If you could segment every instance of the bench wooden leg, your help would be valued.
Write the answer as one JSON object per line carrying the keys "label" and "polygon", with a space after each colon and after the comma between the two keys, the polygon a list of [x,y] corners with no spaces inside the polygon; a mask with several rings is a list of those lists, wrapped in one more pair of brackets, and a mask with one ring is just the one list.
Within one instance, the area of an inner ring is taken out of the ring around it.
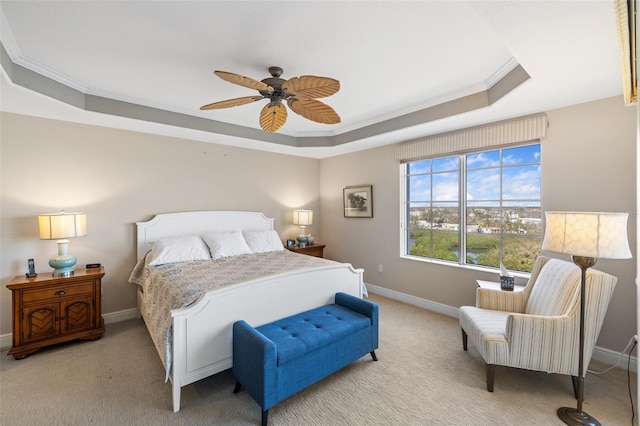
{"label": "bench wooden leg", "polygon": [[467,333],[461,327],[462,336],[463,350],[466,351],[468,351],[467,350],[468,344],[467,346],[468,338]]}
{"label": "bench wooden leg", "polygon": [[486,364],[486,371],[487,389],[489,392],[493,392],[494,384],[496,365],[490,364]]}
{"label": "bench wooden leg", "polygon": [[240,393],[239,392],[241,389],[241,385],[239,381],[237,381],[233,391],[234,394]]}
{"label": "bench wooden leg", "polygon": [[371,351],[370,354],[373,360],[373,361],[377,361],[378,360],[376,355],[375,352],[376,351]]}
{"label": "bench wooden leg", "polygon": [[262,426],[267,426],[268,420],[268,409],[262,411],[262,423],[261,421]]}

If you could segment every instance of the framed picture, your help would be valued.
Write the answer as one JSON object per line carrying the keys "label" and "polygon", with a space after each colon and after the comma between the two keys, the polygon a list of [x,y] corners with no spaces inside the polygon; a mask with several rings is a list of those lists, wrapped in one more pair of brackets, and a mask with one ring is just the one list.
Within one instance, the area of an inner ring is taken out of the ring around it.
{"label": "framed picture", "polygon": [[361,185],[357,186],[349,186],[344,188],[343,191],[344,217],[371,218],[373,217],[372,185]]}

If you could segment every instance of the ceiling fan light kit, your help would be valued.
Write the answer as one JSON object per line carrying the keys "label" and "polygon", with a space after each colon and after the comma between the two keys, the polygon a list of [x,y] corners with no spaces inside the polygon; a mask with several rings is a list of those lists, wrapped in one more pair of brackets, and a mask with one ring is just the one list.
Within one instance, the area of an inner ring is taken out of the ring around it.
{"label": "ceiling fan light kit", "polygon": [[258,81],[252,78],[229,72],[217,70],[213,73],[225,81],[259,91],[260,96],[249,96],[216,102],[202,106],[200,110],[209,110],[233,107],[247,104],[263,99],[270,99],[269,103],[262,109],[259,118],[260,125],[263,130],[271,133],[275,132],[285,124],[287,117],[287,110],[282,101],[286,100],[288,107],[297,114],[312,121],[324,124],[335,124],[340,123],[339,115],[330,106],[316,99],[330,96],[338,92],[340,88],[340,84],[338,80],[332,78],[306,75],[287,80],[280,78],[283,72],[282,68],[273,66],[268,69],[271,77]]}

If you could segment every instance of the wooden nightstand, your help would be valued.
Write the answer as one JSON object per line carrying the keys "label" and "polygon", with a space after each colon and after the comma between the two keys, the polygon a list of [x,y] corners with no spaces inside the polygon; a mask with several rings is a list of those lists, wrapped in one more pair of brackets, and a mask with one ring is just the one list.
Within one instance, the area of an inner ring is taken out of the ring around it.
{"label": "wooden nightstand", "polygon": [[305,247],[299,247],[298,245],[289,247],[286,248],[294,252],[308,255],[323,258],[323,252],[325,245],[316,243],[312,245],[308,245]]}
{"label": "wooden nightstand", "polygon": [[101,280],[105,273],[103,268],[86,270],[76,270],[71,277],[52,277],[50,273],[42,273],[32,279],[21,275],[13,279],[6,287],[12,291],[13,331],[13,345],[8,354],[13,355],[15,359],[22,359],[46,346],[77,339],[95,340],[101,337],[104,332],[104,326],[101,314]]}

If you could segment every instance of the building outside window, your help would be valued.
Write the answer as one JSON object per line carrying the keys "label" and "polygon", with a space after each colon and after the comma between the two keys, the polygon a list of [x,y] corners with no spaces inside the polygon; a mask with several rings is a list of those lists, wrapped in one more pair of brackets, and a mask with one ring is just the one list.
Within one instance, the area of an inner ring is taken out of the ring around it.
{"label": "building outside window", "polygon": [[530,272],[535,259],[540,253],[542,226],[540,183],[540,143],[505,148],[412,161],[402,165],[404,186],[402,239],[404,256],[431,259],[465,265],[475,265],[498,268],[502,262],[508,270]]}

